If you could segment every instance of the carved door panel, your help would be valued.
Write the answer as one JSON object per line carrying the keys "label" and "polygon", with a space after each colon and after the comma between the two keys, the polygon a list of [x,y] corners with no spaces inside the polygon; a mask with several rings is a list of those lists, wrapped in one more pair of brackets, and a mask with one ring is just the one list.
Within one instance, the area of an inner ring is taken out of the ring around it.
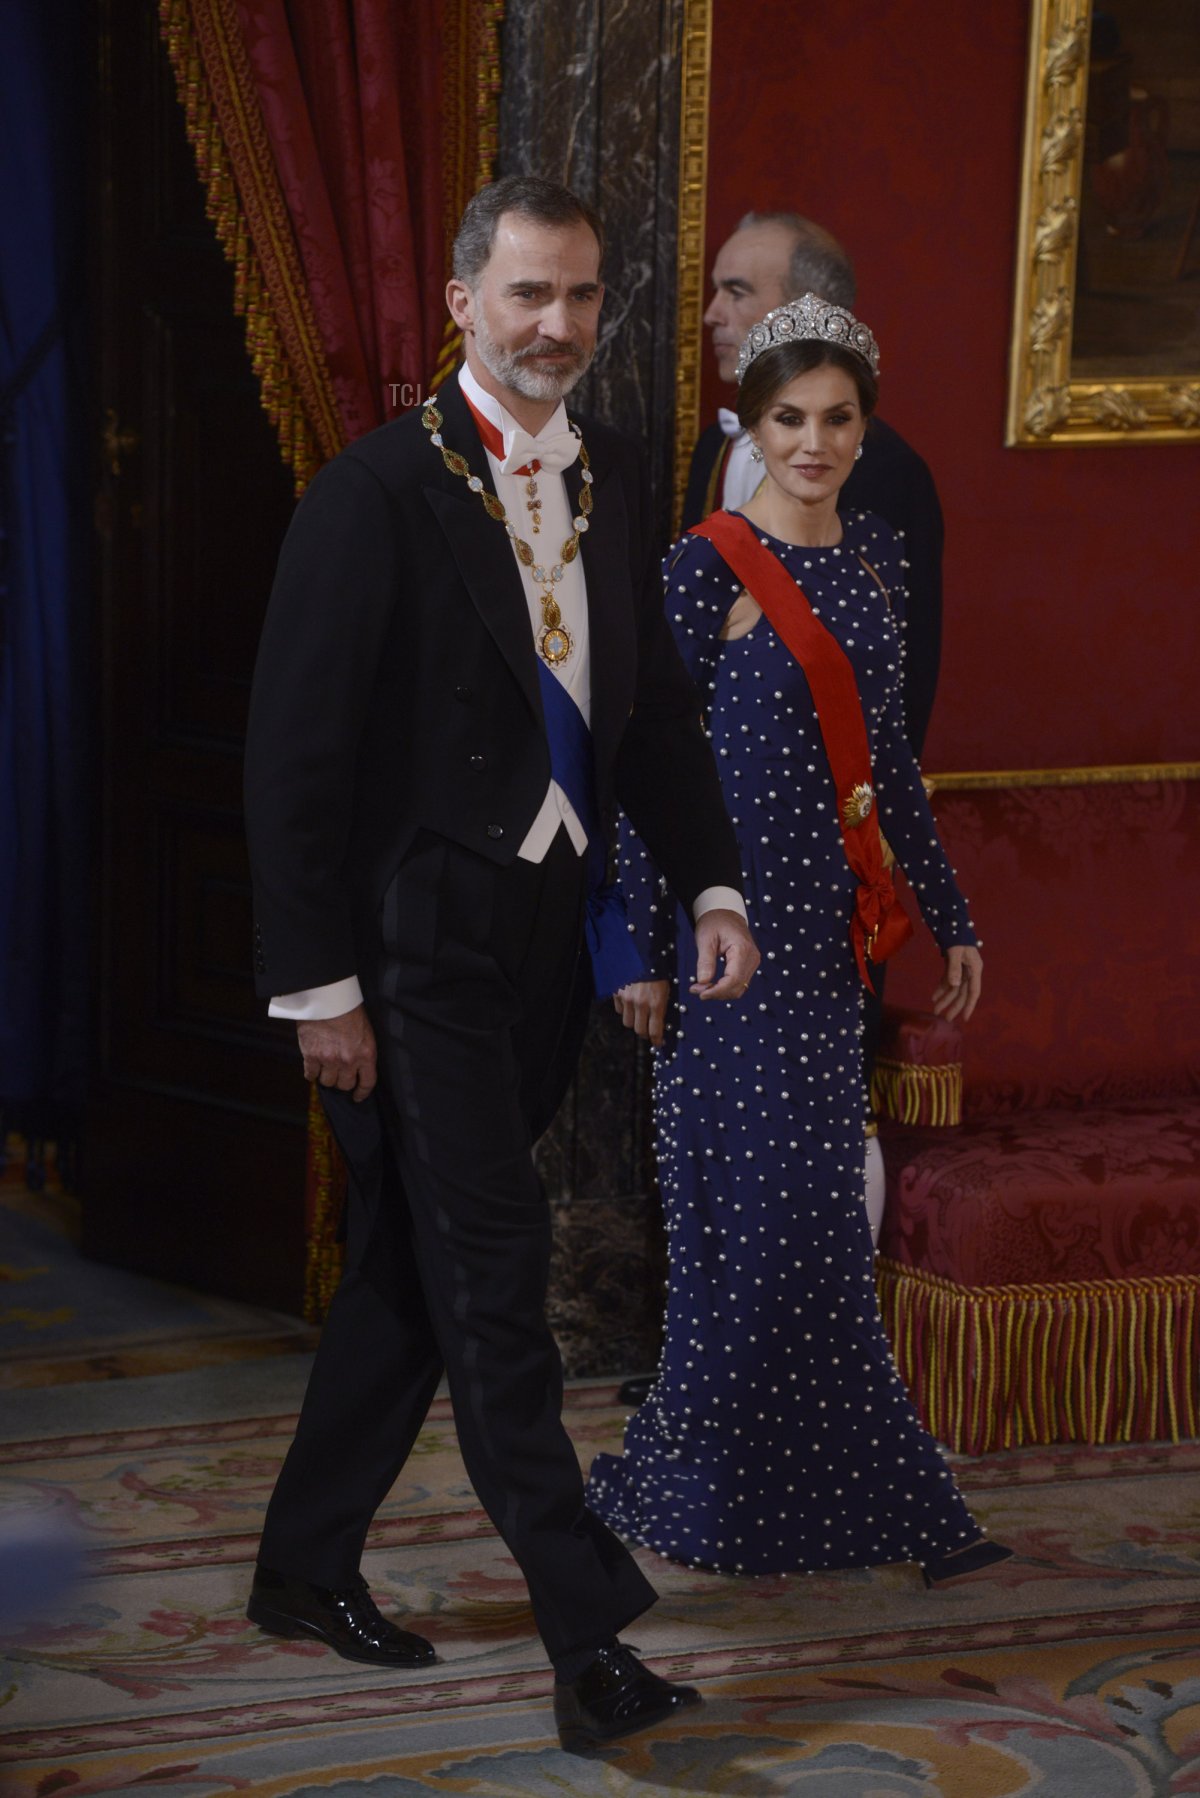
{"label": "carved door panel", "polygon": [[153,6],[108,0],[100,7],[99,241],[95,258],[99,319],[99,627],[97,753],[100,808],[97,957],[99,1064],[85,1142],[81,1190],[87,1253],[164,1277],[297,1311],[302,1287],[304,1094],[290,1031],[268,1023],[252,986],[250,892],[239,805],[243,727],[258,632],[292,496],[233,310],[233,278],[210,225]]}

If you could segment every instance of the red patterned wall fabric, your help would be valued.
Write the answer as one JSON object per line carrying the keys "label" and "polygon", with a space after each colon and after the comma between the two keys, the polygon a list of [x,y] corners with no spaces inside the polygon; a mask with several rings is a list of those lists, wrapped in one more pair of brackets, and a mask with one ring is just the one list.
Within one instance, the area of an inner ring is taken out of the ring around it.
{"label": "red patterned wall fabric", "polygon": [[[939,825],[982,937],[985,968],[983,1001],[964,1033],[965,1110],[968,1117],[1006,1114],[1049,1106],[1091,1106],[1200,1091],[1200,781],[1161,781],[940,793],[933,800]],[[927,1007],[941,963],[925,932],[889,965],[888,1001],[898,1006]]]}
{"label": "red patterned wall fabric", "polygon": [[[1027,0],[968,6],[881,0],[871,6],[798,7],[793,0],[714,0],[707,221],[708,262],[746,208],[792,208],[813,216],[845,242],[858,267],[861,312],[882,344],[881,413],[928,459],[939,485],[946,515],[946,634],[942,677],[925,758],[929,770],[1073,766],[1195,758],[1196,669],[1200,661],[1200,610],[1195,603],[1194,513],[1200,482],[1200,445],[1019,450],[1003,448],[1029,15]],[[704,418],[728,400],[705,348]]]}

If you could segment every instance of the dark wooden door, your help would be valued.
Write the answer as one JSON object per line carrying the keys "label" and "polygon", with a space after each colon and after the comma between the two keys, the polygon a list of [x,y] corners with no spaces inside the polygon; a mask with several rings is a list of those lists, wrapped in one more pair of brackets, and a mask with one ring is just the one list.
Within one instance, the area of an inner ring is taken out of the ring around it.
{"label": "dark wooden door", "polygon": [[151,0],[105,0],[100,9],[100,104],[98,108],[98,432],[103,439],[98,505],[100,639],[97,744],[100,803],[97,962],[98,1061],[81,1174],[85,1251],[99,1258],[214,1291],[298,1310],[302,1291],[305,1092],[290,1029],[268,1022],[252,988],[250,891],[239,806],[243,729],[257,636],[292,495],[233,310],[233,278],[210,224]]}

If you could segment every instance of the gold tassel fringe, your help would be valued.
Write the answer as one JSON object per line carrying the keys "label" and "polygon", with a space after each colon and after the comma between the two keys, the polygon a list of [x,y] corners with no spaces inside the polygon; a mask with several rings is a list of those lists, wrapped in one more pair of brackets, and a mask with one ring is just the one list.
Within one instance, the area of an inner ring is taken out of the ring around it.
{"label": "gold tassel fringe", "polygon": [[320,466],[344,446],[344,437],[292,233],[242,47],[237,20],[227,0],[159,0],[160,27],[174,74],[199,175],[207,193],[207,212],[235,276],[234,312],[245,319],[246,341],[264,409],[276,430],[283,459],[293,472],[298,495]]}
{"label": "gold tassel fringe", "polygon": [[969,1289],[880,1256],[875,1267],[879,1304],[899,1371],[928,1429],[952,1449],[974,1455],[1028,1445],[1070,1441],[1109,1443],[1194,1438],[1200,1431],[1200,1275]]}
{"label": "gold tassel fringe", "polygon": [[344,1246],[338,1235],[345,1198],[346,1173],[318,1095],[316,1083],[310,1086],[307,1127],[308,1191],[311,1205],[307,1222],[307,1248],[303,1316],[308,1323],[322,1322],[340,1279],[344,1261]]}
{"label": "gold tassel fringe", "polygon": [[927,1066],[881,1057],[876,1061],[871,1084],[872,1110],[902,1124],[935,1127],[952,1127],[961,1123],[963,1102],[963,1068],[961,1062]]}

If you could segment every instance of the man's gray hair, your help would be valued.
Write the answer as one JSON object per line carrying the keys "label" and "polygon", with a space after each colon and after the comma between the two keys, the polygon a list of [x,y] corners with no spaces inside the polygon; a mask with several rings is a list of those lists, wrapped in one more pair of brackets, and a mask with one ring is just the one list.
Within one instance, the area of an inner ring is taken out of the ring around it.
{"label": "man's gray hair", "polygon": [[605,245],[603,225],[595,211],[565,186],[541,177],[513,174],[482,187],[467,204],[453,244],[453,276],[474,291],[490,257],[499,220],[506,213],[513,213],[550,227],[563,228],[585,223],[596,237],[602,261]]}
{"label": "man's gray hair", "polygon": [[850,309],[856,299],[856,281],[853,263],[844,249],[828,231],[798,213],[787,211],[750,211],[739,220],[738,229],[763,224],[777,224],[791,231],[795,240],[789,259],[785,298],[795,299],[810,291],[829,302]]}

